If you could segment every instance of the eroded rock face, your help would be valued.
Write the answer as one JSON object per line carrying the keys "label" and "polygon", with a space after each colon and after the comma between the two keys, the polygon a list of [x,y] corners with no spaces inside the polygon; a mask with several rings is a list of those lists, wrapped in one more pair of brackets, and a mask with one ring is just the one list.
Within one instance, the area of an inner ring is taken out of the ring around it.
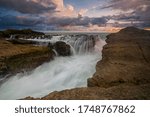
{"label": "eroded rock face", "polygon": [[19,44],[13,44],[8,41],[4,40],[0,40],[0,78],[2,78],[8,75],[8,74],[13,75],[19,72],[25,71],[29,71],[32,70],[45,62],[47,62],[53,59],[54,57],[54,52],[50,49],[46,47],[41,47],[29,45]]}
{"label": "eroded rock face", "polygon": [[57,42],[53,45],[53,47],[59,55],[60,56],[67,56],[71,55],[71,49],[70,45],[66,44],[65,42],[59,41]]}
{"label": "eroded rock face", "polygon": [[128,27],[115,34],[112,34],[108,36],[107,44],[108,45],[104,46],[103,53],[103,59],[97,63],[96,70],[96,72],[92,78],[88,80],[88,86],[91,87],[96,87],[94,86],[103,87],[110,87],[119,85],[124,84],[128,85],[130,84],[134,85],[138,85],[150,83],[150,36],[148,36],[150,33],[149,31],[140,30],[136,28],[130,27]]}

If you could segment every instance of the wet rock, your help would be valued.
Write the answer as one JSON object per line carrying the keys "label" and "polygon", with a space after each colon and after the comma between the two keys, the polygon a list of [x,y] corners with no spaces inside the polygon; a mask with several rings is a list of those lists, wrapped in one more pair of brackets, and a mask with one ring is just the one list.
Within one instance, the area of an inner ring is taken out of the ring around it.
{"label": "wet rock", "polygon": [[8,73],[9,69],[8,66],[4,65],[6,64],[0,61],[0,78],[2,78],[8,74],[9,72]]}
{"label": "wet rock", "polygon": [[59,41],[57,42],[53,45],[53,46],[56,51],[57,52],[59,56],[70,56],[71,54],[71,49],[70,45],[66,44],[65,42]]}
{"label": "wet rock", "polygon": [[53,59],[54,55],[54,52],[50,49],[46,47],[41,47],[29,45],[13,44],[8,41],[4,40],[0,40],[0,76],[2,76],[2,77],[8,74],[12,74],[13,75],[19,72],[24,71],[30,71],[34,69],[45,62],[47,62]]}
{"label": "wet rock", "polygon": [[53,44],[49,42],[48,44],[48,48],[53,49],[54,49],[54,48]]}
{"label": "wet rock", "polygon": [[10,42],[14,44],[36,44],[36,42],[34,41],[25,40],[17,39],[13,39],[11,40],[7,40]]}

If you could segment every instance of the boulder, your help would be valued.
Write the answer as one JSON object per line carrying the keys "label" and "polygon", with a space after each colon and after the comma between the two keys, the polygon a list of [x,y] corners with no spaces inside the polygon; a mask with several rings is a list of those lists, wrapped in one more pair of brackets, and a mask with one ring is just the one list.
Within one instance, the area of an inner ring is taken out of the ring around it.
{"label": "boulder", "polygon": [[70,56],[71,54],[71,49],[70,45],[66,44],[65,42],[59,41],[57,42],[53,45],[53,46],[59,56]]}

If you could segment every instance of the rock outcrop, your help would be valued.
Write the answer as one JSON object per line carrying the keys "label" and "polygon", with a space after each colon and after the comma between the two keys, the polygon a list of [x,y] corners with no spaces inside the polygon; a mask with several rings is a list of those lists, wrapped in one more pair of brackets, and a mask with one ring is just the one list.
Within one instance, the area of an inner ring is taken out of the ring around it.
{"label": "rock outcrop", "polygon": [[17,39],[9,39],[11,40],[6,40],[14,44],[23,44],[21,45],[26,44],[33,44],[31,45],[36,44],[38,44],[34,41],[27,40]]}
{"label": "rock outcrop", "polygon": [[26,36],[39,36],[46,35],[44,33],[40,32],[33,31],[30,29],[19,30],[13,29],[7,29],[9,30],[1,31],[0,32],[0,37],[3,38],[10,38],[11,35],[17,35],[16,39],[18,36],[18,39],[21,35],[21,37]]}
{"label": "rock outcrop", "polygon": [[140,30],[136,28],[132,27],[128,27],[115,34],[111,34],[107,37],[108,39],[106,40],[108,44],[104,46],[103,53],[103,59],[97,63],[96,71],[97,71],[92,78],[88,80],[88,86],[91,87],[96,87],[94,86],[100,87],[104,87],[106,88],[123,84],[132,85],[140,85],[150,83],[150,32],[148,31]]}
{"label": "rock outcrop", "polygon": [[[49,93],[51,94],[39,99],[150,99],[150,32],[132,27],[127,27],[129,28],[122,29],[120,32],[108,35],[107,38],[107,45],[105,45],[103,50],[102,53],[102,60],[98,62],[96,68],[96,72],[93,76],[92,78],[88,79],[88,87],[83,88],[79,88],[57,92]],[[35,98],[28,97],[24,99],[33,99]]]}
{"label": "rock outcrop", "polygon": [[47,47],[40,47],[31,45],[13,44],[3,39],[0,39],[0,78],[1,78],[9,74],[11,75],[15,74],[19,72],[25,71],[29,71],[35,68],[45,62],[47,62],[53,59],[54,53],[52,50]]}
{"label": "rock outcrop", "polygon": [[49,43],[48,46],[49,48],[55,50],[57,52],[58,56],[70,56],[71,54],[71,49],[70,45],[65,43],[66,42],[61,41],[57,41],[57,42],[53,44]]}

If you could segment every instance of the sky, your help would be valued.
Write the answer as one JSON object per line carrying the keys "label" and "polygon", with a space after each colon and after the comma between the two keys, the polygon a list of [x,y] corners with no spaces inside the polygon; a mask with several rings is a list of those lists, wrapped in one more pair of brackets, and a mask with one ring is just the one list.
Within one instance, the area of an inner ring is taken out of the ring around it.
{"label": "sky", "polygon": [[149,29],[150,27],[150,0],[0,0],[0,28],[1,30],[8,29],[25,29],[29,28],[34,30],[49,31],[101,31],[112,32],[125,27],[130,26],[134,26],[142,28],[146,28]]}

